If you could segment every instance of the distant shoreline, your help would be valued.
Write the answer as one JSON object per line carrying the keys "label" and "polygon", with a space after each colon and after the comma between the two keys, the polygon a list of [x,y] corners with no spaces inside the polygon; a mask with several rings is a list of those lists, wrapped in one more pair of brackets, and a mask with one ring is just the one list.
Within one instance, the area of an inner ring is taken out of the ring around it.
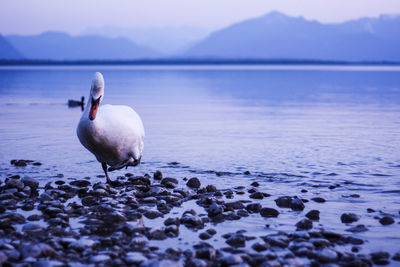
{"label": "distant shoreline", "polygon": [[59,66],[80,65],[84,66],[97,65],[150,65],[196,65],[328,65],[351,66],[400,66],[400,62],[392,61],[342,61],[320,60],[300,60],[290,59],[286,60],[252,59],[138,59],[136,60],[60,60],[0,60],[0,66]]}

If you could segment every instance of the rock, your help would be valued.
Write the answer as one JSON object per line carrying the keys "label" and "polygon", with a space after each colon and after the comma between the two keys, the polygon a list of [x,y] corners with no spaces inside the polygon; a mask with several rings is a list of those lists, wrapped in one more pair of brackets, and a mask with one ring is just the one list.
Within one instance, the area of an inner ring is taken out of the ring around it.
{"label": "rock", "polygon": [[25,232],[30,234],[31,233],[39,233],[43,231],[43,226],[39,224],[35,223],[28,223],[24,225],[22,229]]}
{"label": "rock", "polygon": [[259,185],[259,183],[255,181],[256,182],[253,182],[252,181],[251,186],[256,187],[260,186]]}
{"label": "rock", "polygon": [[328,248],[321,249],[323,250],[317,252],[317,257],[320,261],[325,263],[332,262],[336,262],[338,259],[338,253],[332,249]]}
{"label": "rock", "polygon": [[319,197],[315,197],[310,199],[318,203],[323,203],[327,201],[323,198]]}
{"label": "rock", "polygon": [[290,207],[291,209],[296,211],[300,211],[304,210],[305,206],[302,200],[296,197],[295,197],[291,199]]}
{"label": "rock", "polygon": [[212,203],[208,209],[208,216],[210,217],[214,217],[222,213],[223,211],[223,210],[222,206],[219,205],[215,203],[213,203],[213,205]]}
{"label": "rock", "polygon": [[241,234],[232,234],[226,241],[226,243],[233,247],[245,247],[245,241],[246,241],[245,237]]}
{"label": "rock", "polygon": [[199,234],[199,238],[203,240],[206,240],[211,238],[213,236],[211,235],[210,234],[206,232],[203,232]]}
{"label": "rock", "polygon": [[276,199],[275,198],[275,202],[278,207],[285,208],[290,208],[292,197],[288,196],[284,196],[280,197]]}
{"label": "rock", "polygon": [[77,180],[70,182],[71,185],[79,187],[86,187],[90,185],[90,182],[86,180]]}
{"label": "rock", "polygon": [[223,205],[228,209],[234,210],[239,209],[243,209],[245,208],[242,202],[240,201],[236,201],[232,202],[228,202]]}
{"label": "rock", "polygon": [[157,180],[162,180],[163,176],[161,171],[156,171],[153,176],[154,179]]}
{"label": "rock", "polygon": [[111,259],[109,255],[99,254],[101,255],[95,255],[90,258],[90,262],[97,264],[103,263],[111,260]]}
{"label": "rock", "polygon": [[139,252],[128,252],[126,255],[126,257],[124,259],[127,264],[132,265],[138,265],[143,262],[147,261],[148,259]]}
{"label": "rock", "polygon": [[206,191],[210,193],[212,192],[216,192],[217,190],[217,188],[213,185],[207,185],[206,187]]}
{"label": "rock", "polygon": [[201,259],[210,260],[214,260],[216,256],[216,253],[214,248],[209,244],[204,242],[200,242],[199,244],[194,245],[195,251],[195,257]]}
{"label": "rock", "polygon": [[167,236],[164,231],[165,230],[160,229],[156,229],[154,230],[150,233],[150,234],[149,238],[155,240],[164,240],[168,237]]}
{"label": "rock", "polygon": [[365,225],[361,224],[347,229],[345,231],[353,232],[356,233],[368,231],[368,228],[365,227]]}
{"label": "rock", "polygon": [[391,217],[389,216],[385,216],[383,217],[378,221],[383,225],[390,225],[394,223],[394,219]]}
{"label": "rock", "polygon": [[178,184],[178,180],[174,178],[166,177],[167,178],[163,178],[161,181],[161,184],[165,185],[169,183],[176,184]]}
{"label": "rock", "polygon": [[277,217],[279,215],[279,211],[275,210],[277,209],[269,208],[262,208],[260,211],[261,216],[266,217]]}
{"label": "rock", "polygon": [[255,199],[263,199],[264,197],[263,193],[261,192],[257,192],[259,191],[255,192],[249,195],[250,198]]}
{"label": "rock", "polygon": [[251,213],[259,213],[262,207],[260,203],[250,203],[252,204],[248,204],[246,207],[246,210]]}
{"label": "rock", "polygon": [[359,216],[353,213],[344,213],[341,215],[341,219],[342,223],[351,223],[359,220]]}
{"label": "rock", "polygon": [[39,183],[36,179],[29,177],[24,177],[21,179],[21,183],[22,181],[26,187],[27,186],[30,187],[32,192],[37,190],[39,185]]}
{"label": "rock", "polygon": [[257,242],[253,244],[252,247],[255,251],[260,252],[267,250],[270,246],[267,243],[263,242]]}
{"label": "rock", "polygon": [[228,256],[224,256],[218,259],[218,261],[221,265],[222,266],[227,266],[238,265],[242,263],[243,262],[242,258],[238,255],[226,255]]}
{"label": "rock", "polygon": [[17,179],[8,179],[6,182],[5,187],[8,188],[17,188],[15,189],[21,190],[23,189],[25,185],[24,184],[21,180]]}
{"label": "rock", "polygon": [[313,224],[311,220],[304,218],[306,219],[303,219],[296,223],[296,225],[297,229],[306,230],[311,229],[313,226]]}
{"label": "rock", "polygon": [[400,261],[400,252],[398,252],[394,254],[392,258],[392,260],[396,261]]}
{"label": "rock", "polygon": [[261,237],[263,240],[271,246],[279,247],[281,248],[285,248],[289,246],[290,240],[286,235],[280,234],[272,234],[274,235],[269,235]]}
{"label": "rock", "polygon": [[87,206],[92,206],[98,202],[97,198],[93,196],[87,196],[83,198],[82,199],[82,205]]}
{"label": "rock", "polygon": [[319,214],[321,213],[317,210],[312,210],[308,212],[305,216],[311,220],[316,220],[316,221],[320,219]]}
{"label": "rock", "polygon": [[198,178],[194,177],[192,178],[190,178],[186,184],[188,187],[193,188],[200,188],[201,184]]}
{"label": "rock", "polygon": [[8,258],[4,253],[0,251],[0,264],[2,267],[4,262],[5,263],[6,262]]}
{"label": "rock", "polygon": [[180,223],[185,225],[186,227],[191,228],[196,228],[201,229],[204,227],[204,223],[202,219],[198,216],[190,214],[184,214],[180,220]]}
{"label": "rock", "polygon": [[375,253],[371,253],[371,258],[373,262],[377,265],[386,265],[390,263],[389,258],[390,257],[389,253],[385,252],[373,252]]}
{"label": "rock", "polygon": [[169,218],[164,221],[164,225],[168,226],[171,225],[178,225],[180,224],[179,219],[180,218]]}

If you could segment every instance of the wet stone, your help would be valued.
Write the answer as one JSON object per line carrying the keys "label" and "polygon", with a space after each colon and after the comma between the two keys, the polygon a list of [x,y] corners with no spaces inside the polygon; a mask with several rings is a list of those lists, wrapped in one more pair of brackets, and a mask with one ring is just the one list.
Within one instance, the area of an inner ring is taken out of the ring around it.
{"label": "wet stone", "polygon": [[79,187],[86,187],[90,185],[90,182],[86,180],[78,180],[70,182],[71,185]]}
{"label": "wet stone", "polygon": [[248,204],[246,207],[246,210],[251,213],[259,213],[262,207],[260,203],[250,203],[252,204]]}
{"label": "wet stone", "polygon": [[206,232],[203,232],[199,234],[199,238],[203,240],[206,240],[211,238],[213,236],[211,235],[210,234]]}
{"label": "wet stone", "polygon": [[126,257],[124,259],[127,264],[133,265],[137,265],[148,260],[144,255],[138,252],[128,252],[126,255]]}
{"label": "wet stone", "polygon": [[346,229],[346,231],[356,233],[368,231],[368,228],[365,227],[365,225],[362,224]]}
{"label": "wet stone", "polygon": [[154,179],[157,180],[162,180],[163,176],[161,171],[156,171],[153,176]]}
{"label": "wet stone", "polygon": [[193,188],[200,188],[201,184],[198,178],[196,177],[192,177],[194,178],[190,178],[186,184],[188,187]]}
{"label": "wet stone", "polygon": [[394,223],[394,219],[391,217],[389,216],[385,216],[381,218],[380,217],[379,222],[383,225],[390,225]]}
{"label": "wet stone", "polygon": [[385,252],[373,252],[375,253],[371,253],[371,258],[374,263],[374,264],[379,265],[386,265],[390,263],[389,258],[390,257],[389,253]]}
{"label": "wet stone", "polygon": [[321,197],[315,197],[310,199],[313,200],[313,201],[319,203],[323,203],[327,201],[323,198]]}
{"label": "wet stone", "polygon": [[253,182],[252,181],[251,186],[256,187],[260,186],[259,185],[259,183],[255,181],[256,182]]}
{"label": "wet stone", "polygon": [[43,231],[43,226],[39,224],[35,223],[28,223],[23,226],[22,230],[27,233],[38,233]]}
{"label": "wet stone", "polygon": [[353,213],[344,213],[342,214],[340,220],[341,218],[342,223],[350,223],[355,222],[359,220],[359,216]]}
{"label": "wet stone", "polygon": [[317,210],[312,210],[308,212],[305,216],[311,220],[315,220],[316,221],[320,219],[319,214],[321,213]]}
{"label": "wet stone", "polygon": [[213,205],[212,203],[208,209],[208,216],[213,217],[214,217],[222,213],[223,211],[223,210],[222,206],[219,205],[215,203],[213,203]]}
{"label": "wet stone", "polygon": [[263,199],[264,197],[263,193],[261,192],[255,192],[251,194],[250,195],[249,197],[253,199]]}
{"label": "wet stone", "polygon": [[307,219],[303,219],[296,223],[296,225],[297,229],[306,230],[311,229],[313,226],[313,224],[311,220]]}
{"label": "wet stone", "polygon": [[226,243],[233,247],[245,247],[245,243],[246,239],[242,234],[232,234],[226,241]]}
{"label": "wet stone", "polygon": [[317,251],[317,256],[320,261],[325,263],[330,262],[336,262],[338,259],[338,253],[332,249],[328,248],[325,248],[318,252]]}
{"label": "wet stone", "polygon": [[304,210],[305,207],[303,201],[300,199],[296,197],[295,197],[291,199],[290,207],[291,209],[296,211],[300,211]]}
{"label": "wet stone", "polygon": [[252,245],[252,249],[253,249],[258,252],[261,252],[266,250],[270,247],[267,243],[263,242],[257,242]]}
{"label": "wet stone", "polygon": [[21,179],[21,183],[22,181],[26,187],[27,186],[31,188],[31,191],[34,191],[38,189],[39,183],[36,179],[28,177],[24,177]]}
{"label": "wet stone", "polygon": [[165,185],[170,183],[174,184],[178,184],[178,180],[174,178],[167,177],[161,180],[161,184]]}
{"label": "wet stone", "polygon": [[277,209],[269,208],[262,208],[260,211],[261,216],[266,217],[277,217],[279,215],[279,211],[275,210]]}

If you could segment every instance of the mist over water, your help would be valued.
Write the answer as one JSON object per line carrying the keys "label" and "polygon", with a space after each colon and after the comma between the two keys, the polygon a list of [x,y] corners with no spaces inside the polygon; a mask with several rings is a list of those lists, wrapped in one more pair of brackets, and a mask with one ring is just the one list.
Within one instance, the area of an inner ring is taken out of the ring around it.
{"label": "mist over water", "polygon": [[[400,71],[395,68],[363,68],[337,67],[333,68],[247,67],[115,67],[82,67],[0,68],[0,174],[2,178],[13,173],[32,176],[44,182],[56,179],[56,174],[63,174],[65,178],[95,177],[102,174],[101,166],[90,153],[81,146],[75,134],[76,126],[82,113],[79,108],[67,108],[67,99],[87,98],[93,73],[98,70],[103,73],[106,85],[104,103],[129,105],[135,109],[142,118],[146,132],[143,164],[138,167],[110,173],[112,178],[129,171],[137,174],[152,173],[159,169],[167,176],[180,177],[199,177],[203,184],[212,183],[219,188],[228,188],[243,183],[243,179],[254,180],[263,183],[263,189],[288,195],[297,195],[302,187],[316,185],[316,193],[333,201],[324,204],[328,215],[320,220],[338,230],[346,227],[336,222],[335,210],[354,211],[371,207],[398,215],[400,195]],[[400,237],[399,225],[395,224],[392,232],[379,229],[360,234],[372,241],[365,247],[384,246],[386,237],[397,242]],[[16,168],[8,163],[12,159],[32,159],[44,163],[41,167]],[[349,186],[345,189],[331,192],[326,185],[344,182]],[[368,226],[378,223],[371,216],[360,220]],[[362,195],[356,200],[344,197],[349,191]],[[276,221],[289,229],[293,225],[285,222],[285,214]],[[310,208],[319,204],[309,203]],[[180,162],[176,166],[169,162]],[[255,225],[253,231],[260,230]],[[248,170],[250,175],[242,174]]]}

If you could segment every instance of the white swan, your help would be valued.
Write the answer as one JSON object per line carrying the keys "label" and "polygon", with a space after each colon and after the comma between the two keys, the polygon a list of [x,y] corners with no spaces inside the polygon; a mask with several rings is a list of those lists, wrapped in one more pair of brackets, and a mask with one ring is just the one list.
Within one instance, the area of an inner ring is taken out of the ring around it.
{"label": "white swan", "polygon": [[144,128],[140,117],[133,109],[127,106],[117,105],[106,105],[98,106],[104,97],[104,80],[101,73],[96,72],[93,79],[88,102],[77,127],[77,135],[82,145],[87,149],[94,154],[97,159],[101,164],[107,179],[107,183],[111,182],[107,172],[107,164],[111,166],[108,171],[111,171],[125,167],[138,165],[141,160],[144,144],[143,140],[145,135]]}

